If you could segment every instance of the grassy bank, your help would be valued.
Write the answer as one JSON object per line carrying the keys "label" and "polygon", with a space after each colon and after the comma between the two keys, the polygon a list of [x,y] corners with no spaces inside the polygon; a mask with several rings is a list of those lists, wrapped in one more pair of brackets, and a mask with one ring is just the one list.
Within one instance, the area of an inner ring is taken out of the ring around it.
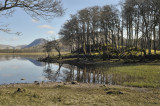
{"label": "grassy bank", "polygon": [[[30,106],[28,105],[33,105],[37,106],[38,105],[51,106],[55,105],[56,106],[67,106],[65,105],[71,106],[69,105],[78,106],[105,106],[109,105],[116,106],[120,106],[139,105],[143,106],[152,105],[160,105],[160,91],[159,89],[155,89],[133,88],[117,86],[105,86],[101,85],[83,84],[79,84],[75,85],[67,83],[68,84],[58,83],[45,83],[40,85],[32,84],[20,84],[4,86],[0,85],[0,105],[25,105]],[[19,88],[21,89],[17,91],[18,87]]]}
{"label": "grassy bank", "polygon": [[[104,72],[108,75],[112,75],[112,79],[116,81],[114,82],[119,85],[129,86],[138,87],[151,87],[153,88],[158,87],[156,88],[160,87],[160,63],[151,63],[149,64],[139,64],[125,65],[113,67],[111,67],[106,71]],[[104,68],[103,70],[105,70]]]}

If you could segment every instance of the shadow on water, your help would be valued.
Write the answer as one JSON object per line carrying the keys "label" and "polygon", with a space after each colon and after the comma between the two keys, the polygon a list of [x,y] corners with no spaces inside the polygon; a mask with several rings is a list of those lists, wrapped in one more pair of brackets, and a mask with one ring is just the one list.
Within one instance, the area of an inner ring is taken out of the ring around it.
{"label": "shadow on water", "polygon": [[27,60],[34,64],[36,66],[44,66],[47,65],[43,62],[40,62],[34,59],[30,58],[25,58],[25,60]]}
{"label": "shadow on water", "polygon": [[[159,63],[151,64],[151,66],[147,64],[132,64],[114,65],[108,65],[100,67],[88,66],[82,67],[80,68],[76,66],[67,64],[58,64],[57,68],[56,68],[50,64],[48,62],[43,71],[44,73],[44,75],[48,80],[56,82],[70,82],[75,81],[85,83],[101,84],[114,85],[125,85],[142,86],[159,86],[159,83],[156,82],[160,80],[159,75],[160,70],[157,69],[156,71],[150,71],[151,67],[155,68],[155,65],[159,66]],[[154,74],[157,73],[159,74]],[[133,71],[132,69],[133,67]],[[149,67],[149,71],[148,69]]]}
{"label": "shadow on water", "polygon": [[46,78],[51,81],[56,82],[61,79],[59,79],[59,78],[61,74],[60,75],[61,68],[63,64],[59,63],[59,65],[58,69],[54,68],[56,67],[52,68],[52,64],[46,63],[43,70],[43,74],[45,77]]}
{"label": "shadow on water", "polygon": [[43,71],[44,72],[43,75],[49,80],[55,82],[68,82],[75,81],[75,80],[79,82],[88,83],[93,83],[108,84],[112,84],[112,82],[113,82],[111,78],[113,77],[111,75],[107,75],[107,76],[103,73],[105,72],[94,70],[91,68],[86,68],[86,67],[83,69],[80,68],[72,65],[58,63],[58,66],[56,70],[55,68],[52,64],[48,63],[46,63],[46,64]]}

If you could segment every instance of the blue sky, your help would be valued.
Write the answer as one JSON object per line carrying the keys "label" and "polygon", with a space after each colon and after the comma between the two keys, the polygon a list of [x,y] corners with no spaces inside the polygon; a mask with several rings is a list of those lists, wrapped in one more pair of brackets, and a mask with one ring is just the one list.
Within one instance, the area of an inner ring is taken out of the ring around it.
{"label": "blue sky", "polygon": [[47,21],[41,20],[37,21],[33,19],[23,11],[22,10],[17,8],[13,15],[9,17],[2,16],[0,17],[1,19],[0,21],[1,25],[6,24],[8,24],[10,29],[12,29],[12,32],[22,32],[22,35],[20,36],[15,35],[11,34],[3,33],[5,32],[0,32],[0,44],[10,45],[15,46],[19,45],[28,44],[34,40],[38,38],[42,38],[49,39],[57,38],[60,36],[56,33],[58,33],[62,25],[70,18],[70,14],[75,14],[77,11],[87,7],[95,6],[96,5],[100,6],[109,5],[116,5],[118,4],[120,0],[62,0],[63,6],[66,10],[64,16],[55,18],[50,22],[45,22]]}

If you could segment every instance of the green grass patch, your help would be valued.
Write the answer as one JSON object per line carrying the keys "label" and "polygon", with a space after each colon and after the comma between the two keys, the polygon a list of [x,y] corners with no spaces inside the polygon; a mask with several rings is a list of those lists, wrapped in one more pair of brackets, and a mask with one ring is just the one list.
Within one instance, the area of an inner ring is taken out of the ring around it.
{"label": "green grass patch", "polygon": [[111,77],[112,77],[112,79],[115,84],[122,85],[138,87],[160,87],[160,66],[158,65],[150,65],[152,64],[148,65],[147,64],[145,65],[132,65],[124,66],[112,67],[108,69],[106,69],[108,70],[104,72]]}

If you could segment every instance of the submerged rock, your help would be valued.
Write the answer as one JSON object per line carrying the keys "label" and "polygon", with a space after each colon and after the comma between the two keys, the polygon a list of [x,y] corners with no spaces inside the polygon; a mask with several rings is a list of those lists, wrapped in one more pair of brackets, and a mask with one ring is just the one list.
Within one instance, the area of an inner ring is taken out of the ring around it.
{"label": "submerged rock", "polygon": [[39,81],[34,81],[34,84],[39,85],[40,85]]}
{"label": "submerged rock", "polygon": [[27,80],[25,78],[21,78],[21,80]]}

